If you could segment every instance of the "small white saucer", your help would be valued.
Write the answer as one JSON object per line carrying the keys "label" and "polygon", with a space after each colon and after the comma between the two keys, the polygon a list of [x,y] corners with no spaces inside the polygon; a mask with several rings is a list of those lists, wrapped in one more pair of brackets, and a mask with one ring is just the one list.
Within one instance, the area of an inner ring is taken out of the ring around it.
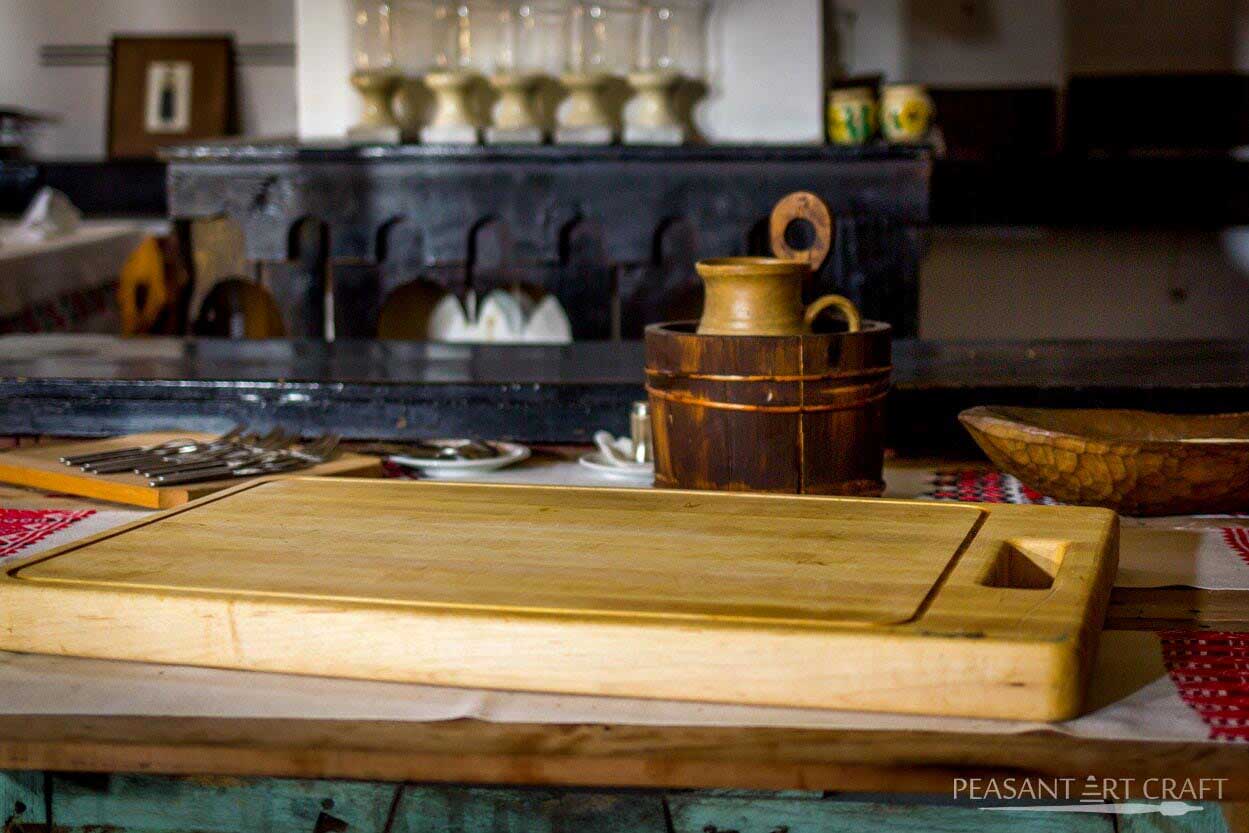
{"label": "small white saucer", "polygon": [[608,461],[600,451],[594,451],[581,456],[578,461],[580,465],[590,470],[607,477],[641,483],[651,483],[654,478],[654,463],[631,463],[627,465],[616,464]]}
{"label": "small white saucer", "polygon": [[469,478],[513,465],[529,458],[532,452],[528,447],[520,444],[497,441],[488,443],[501,452],[499,456],[476,460],[434,460],[395,455],[389,458],[392,462],[405,467],[419,470],[425,476],[442,479]]}

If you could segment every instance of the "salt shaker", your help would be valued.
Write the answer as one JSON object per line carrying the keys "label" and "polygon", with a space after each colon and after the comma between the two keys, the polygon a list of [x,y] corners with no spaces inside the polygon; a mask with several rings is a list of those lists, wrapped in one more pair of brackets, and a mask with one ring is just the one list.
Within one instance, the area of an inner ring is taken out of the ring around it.
{"label": "salt shaker", "polygon": [[632,403],[630,414],[630,435],[632,440],[634,460],[639,463],[651,463],[654,458],[649,406],[648,401],[637,401]]}

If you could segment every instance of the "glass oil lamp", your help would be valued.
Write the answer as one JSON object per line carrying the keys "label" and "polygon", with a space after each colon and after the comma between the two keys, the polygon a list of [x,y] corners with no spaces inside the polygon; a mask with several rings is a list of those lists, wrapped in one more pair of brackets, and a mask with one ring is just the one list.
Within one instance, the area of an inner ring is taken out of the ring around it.
{"label": "glass oil lamp", "polygon": [[625,75],[632,66],[636,44],[637,7],[627,3],[573,2],[568,17],[568,54],[566,70],[560,79],[568,91],[568,97],[561,105],[557,114],[557,141],[578,144],[609,144],[617,137],[614,121],[604,102],[605,87],[612,78]]}
{"label": "glass oil lamp", "polygon": [[678,114],[674,100],[675,93],[682,81],[699,78],[703,75],[704,52],[705,4],[699,0],[670,0],[666,2],[645,2],[639,10],[636,59],[628,80],[635,94],[626,111],[625,142],[648,144],[683,144],[687,139],[687,131]]}
{"label": "glass oil lamp", "polygon": [[433,143],[476,143],[479,139],[477,121],[473,112],[469,94],[477,76],[477,63],[482,58],[479,40],[485,33],[488,14],[483,14],[482,5],[463,2],[442,2],[436,0],[432,4],[432,18],[433,68],[425,75],[425,83],[434,95],[433,113],[428,123],[421,131],[421,141]]}
{"label": "glass oil lamp", "polygon": [[359,123],[348,131],[349,138],[359,141],[374,142],[399,142],[400,129],[392,108],[391,100],[401,78],[396,68],[393,50],[389,2],[374,0],[353,0],[351,8],[351,45],[353,70],[350,81],[363,98],[363,111]]}
{"label": "glass oil lamp", "polygon": [[432,30],[433,16],[431,0],[391,0],[391,28],[396,68],[400,77],[397,91],[392,100],[393,108],[405,138],[419,139],[420,127],[426,122],[432,97],[422,78],[430,69],[433,62]]}
{"label": "glass oil lamp", "polygon": [[539,113],[536,89],[542,79],[560,71],[564,52],[566,4],[547,0],[505,2],[498,7],[493,69],[490,81],[497,97],[492,109],[492,125],[487,131],[487,141],[499,143],[539,143],[545,138]]}

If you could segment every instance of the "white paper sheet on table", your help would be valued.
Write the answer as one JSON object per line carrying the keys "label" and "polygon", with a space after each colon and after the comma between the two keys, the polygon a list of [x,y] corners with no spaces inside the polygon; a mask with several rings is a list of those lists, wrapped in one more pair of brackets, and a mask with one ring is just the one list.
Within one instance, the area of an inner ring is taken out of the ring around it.
{"label": "white paper sheet on table", "polygon": [[1221,530],[1170,530],[1147,527],[1124,526],[1121,530],[1120,561],[1115,586],[1129,588],[1144,588],[1178,586],[1208,589],[1249,589],[1249,561]]}

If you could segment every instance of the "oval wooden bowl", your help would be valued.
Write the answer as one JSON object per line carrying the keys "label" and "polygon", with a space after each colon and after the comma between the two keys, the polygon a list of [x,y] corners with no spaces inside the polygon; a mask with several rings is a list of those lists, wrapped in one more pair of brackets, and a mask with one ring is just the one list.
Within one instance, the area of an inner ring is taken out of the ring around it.
{"label": "oval wooden bowl", "polygon": [[1249,413],[1214,415],[1175,415],[1126,410],[977,407],[960,413],[960,420],[994,464],[1032,488],[1065,503],[1107,507],[1128,515],[1160,515],[1234,512],[1249,509]]}

